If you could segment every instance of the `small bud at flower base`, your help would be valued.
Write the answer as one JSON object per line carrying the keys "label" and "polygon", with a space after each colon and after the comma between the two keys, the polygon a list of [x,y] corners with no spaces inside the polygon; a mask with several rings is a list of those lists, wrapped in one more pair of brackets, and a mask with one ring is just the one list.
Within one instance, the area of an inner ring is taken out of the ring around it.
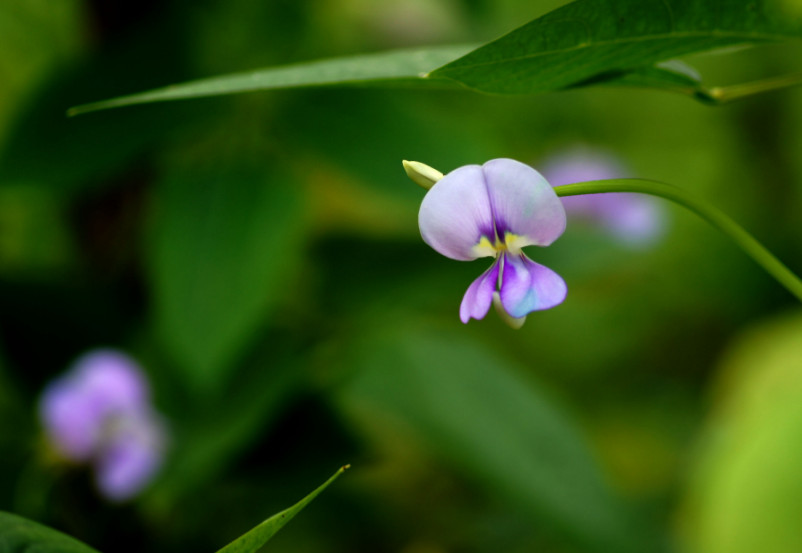
{"label": "small bud at flower base", "polygon": [[413,161],[412,162],[403,160],[404,169],[411,180],[420,186],[428,190],[432,188],[444,175],[435,169],[422,163]]}
{"label": "small bud at flower base", "polygon": [[493,294],[493,305],[497,313],[503,322],[513,329],[517,330],[523,326],[526,320],[526,316],[520,318],[516,318],[509,315],[502,305],[499,293],[500,292],[496,291]]}

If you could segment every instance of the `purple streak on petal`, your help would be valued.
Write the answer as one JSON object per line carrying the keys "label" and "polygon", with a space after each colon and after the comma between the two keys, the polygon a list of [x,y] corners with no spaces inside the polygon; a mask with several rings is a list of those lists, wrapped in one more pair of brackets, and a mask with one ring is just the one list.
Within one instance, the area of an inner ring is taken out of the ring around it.
{"label": "purple streak on petal", "polygon": [[[666,224],[666,213],[659,201],[654,198],[640,194],[620,193],[604,193],[560,198],[569,217],[577,217],[597,221],[621,241],[630,245],[642,245],[652,242],[663,234]],[[575,148],[554,156],[545,162],[542,167],[543,173],[553,187],[580,182],[630,177],[629,173],[618,159],[605,153],[584,148]]]}
{"label": "purple streak on petal", "polygon": [[491,267],[479,277],[470,285],[463,298],[460,308],[460,318],[463,323],[468,323],[471,317],[480,320],[486,316],[492,302],[494,292],[498,281],[499,267],[499,259],[496,259]]}
{"label": "purple streak on petal", "polygon": [[121,418],[111,422],[114,426],[109,439],[104,444],[97,459],[95,476],[97,486],[102,495],[112,501],[118,502],[128,500],[136,495],[151,482],[162,465],[165,448],[165,432],[161,422],[153,413],[142,413],[138,416]]}
{"label": "purple streak on petal", "polygon": [[419,226],[423,240],[442,255],[454,259],[468,261],[478,257],[473,248],[484,235],[493,243],[495,239],[492,215],[482,168],[475,164],[458,168],[445,176],[424,197],[419,214]]}
{"label": "purple streak on petal", "polygon": [[564,232],[566,224],[565,212],[562,204],[547,181],[536,171],[527,165],[510,159],[495,159],[484,164],[483,168],[488,187],[488,191],[499,237],[503,238],[506,231],[526,238],[520,245],[548,246]]}
{"label": "purple streak on petal", "polygon": [[567,294],[567,286],[561,277],[549,268],[534,262],[522,254],[518,255],[505,253],[500,294],[502,305],[509,315],[516,318],[520,318],[533,311],[551,308],[563,302]]}
{"label": "purple streak on petal", "polygon": [[138,411],[148,404],[149,391],[145,378],[134,361],[123,354],[109,350],[99,350],[85,355],[77,360],[70,372],[49,384],[42,395],[39,406],[40,417],[51,442],[58,451],[67,458],[76,461],[85,461],[96,451],[103,436],[105,423],[110,415]]}

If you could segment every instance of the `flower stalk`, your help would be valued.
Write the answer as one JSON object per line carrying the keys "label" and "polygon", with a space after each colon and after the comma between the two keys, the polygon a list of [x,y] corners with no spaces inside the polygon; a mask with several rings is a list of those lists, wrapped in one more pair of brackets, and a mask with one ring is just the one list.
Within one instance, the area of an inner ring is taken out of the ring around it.
{"label": "flower stalk", "polygon": [[631,192],[648,194],[672,201],[692,211],[728,236],[755,261],[798,299],[802,302],[802,281],[760,243],[732,219],[717,208],[682,189],[665,183],[643,179],[613,179],[609,180],[593,181],[555,187],[558,196],[568,196],[615,192]]}
{"label": "flower stalk", "polygon": [[[611,193],[641,193],[663,198],[678,204],[695,213],[729,237],[748,255],[798,299],[802,302],[802,281],[759,242],[728,216],[717,208],[678,187],[656,181],[641,179],[628,178],[592,181],[554,187],[557,196],[563,197],[590,194]],[[439,171],[418,162],[405,162],[404,165],[410,177],[419,185],[423,181],[431,182],[431,187],[439,180],[438,175],[442,175]]]}

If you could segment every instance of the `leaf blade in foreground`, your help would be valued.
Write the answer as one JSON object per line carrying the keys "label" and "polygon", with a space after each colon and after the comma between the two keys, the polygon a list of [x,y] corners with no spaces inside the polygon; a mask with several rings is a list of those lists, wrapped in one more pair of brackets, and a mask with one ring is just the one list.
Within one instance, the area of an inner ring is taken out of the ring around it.
{"label": "leaf blade in foreground", "polygon": [[735,0],[630,0],[619,2],[604,0],[579,0],[547,14],[474,51],[432,72],[431,77],[449,78],[477,91],[501,94],[531,94],[571,87],[600,75],[616,71],[624,73],[678,56],[741,44],[755,44],[802,38],[802,22],[781,10],[779,2]]}
{"label": "leaf blade in foreground", "polygon": [[322,485],[295,505],[274,515],[221,549],[216,553],[254,553],[260,548],[287,523],[341,475],[351,465],[346,465],[340,469]]}
{"label": "leaf blade in foreground", "polygon": [[203,79],[71,108],[68,112],[70,116],[109,108],[163,101],[215,96],[260,90],[281,89],[320,86],[380,86],[453,88],[460,86],[448,80],[424,78],[426,74],[438,67],[456,59],[474,49],[477,45],[450,45],[423,50],[399,50],[307,62]]}

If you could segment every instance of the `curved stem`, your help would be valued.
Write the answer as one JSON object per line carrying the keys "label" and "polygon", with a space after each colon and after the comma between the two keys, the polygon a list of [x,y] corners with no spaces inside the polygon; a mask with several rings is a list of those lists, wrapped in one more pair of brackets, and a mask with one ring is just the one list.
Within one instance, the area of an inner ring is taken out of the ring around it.
{"label": "curved stem", "polygon": [[718,209],[679,188],[660,182],[641,179],[611,179],[613,180],[592,181],[555,187],[554,189],[558,196],[568,196],[615,192],[631,192],[649,194],[670,200],[694,212],[734,240],[741,248],[797,298],[802,302],[802,281],[762,245],[740,226]]}

